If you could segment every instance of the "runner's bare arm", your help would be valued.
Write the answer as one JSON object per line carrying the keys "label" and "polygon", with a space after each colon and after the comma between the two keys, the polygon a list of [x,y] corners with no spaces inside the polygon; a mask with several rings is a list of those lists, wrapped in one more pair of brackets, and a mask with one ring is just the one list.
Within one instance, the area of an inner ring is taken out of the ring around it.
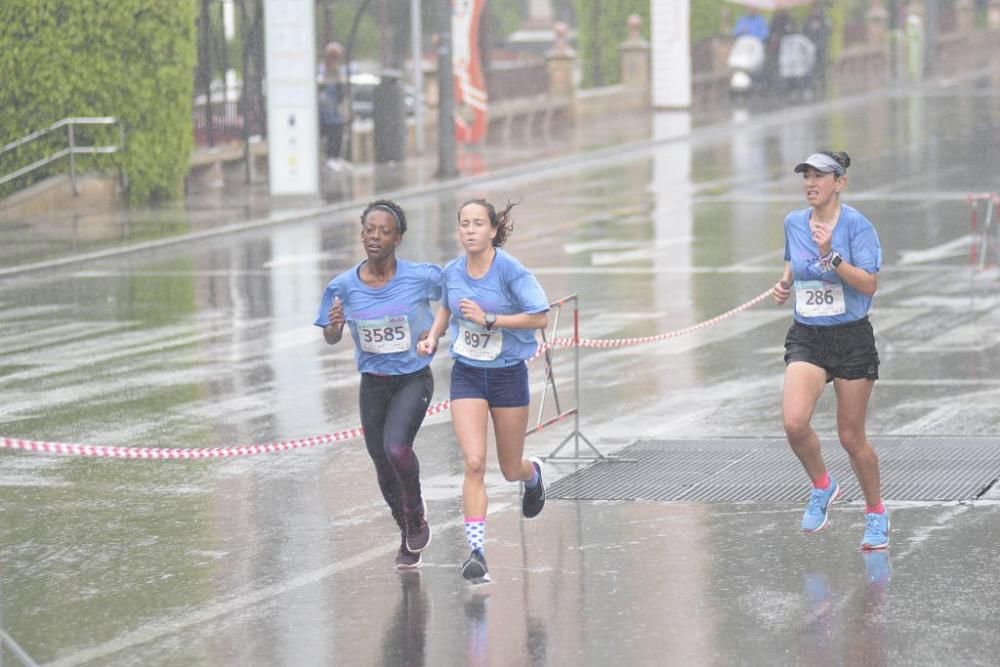
{"label": "runner's bare arm", "polygon": [[342,338],[343,328],[345,321],[343,307],[339,297],[335,297],[333,304],[328,312],[328,323],[323,329],[324,340],[329,344],[333,345],[339,342]]}
{"label": "runner's bare arm", "polygon": [[421,338],[417,343],[416,350],[421,355],[429,355],[434,353],[437,348],[438,341],[447,328],[451,313],[447,307],[441,306],[436,313],[434,321],[430,329]]}
{"label": "runner's bare arm", "polygon": [[844,258],[834,270],[842,280],[855,289],[870,297],[874,295],[877,289],[878,283],[878,273],[870,273],[866,270],[850,264]]}
{"label": "runner's bare arm", "polygon": [[781,305],[786,302],[790,295],[793,282],[792,277],[792,272],[790,264],[786,262],[785,268],[782,275],[781,279],[776,283],[772,289],[772,296],[777,304]]}
{"label": "runner's bare arm", "polygon": [[548,320],[547,313],[543,312],[541,313],[525,313],[506,315],[497,315],[495,326],[496,328],[519,329],[543,329],[548,326]]}
{"label": "runner's bare arm", "polygon": [[[512,329],[543,329],[548,325],[547,313],[525,313],[501,315],[497,314],[494,327]],[[485,326],[485,313],[479,305],[470,299],[463,299],[460,303],[463,318],[481,325]]]}

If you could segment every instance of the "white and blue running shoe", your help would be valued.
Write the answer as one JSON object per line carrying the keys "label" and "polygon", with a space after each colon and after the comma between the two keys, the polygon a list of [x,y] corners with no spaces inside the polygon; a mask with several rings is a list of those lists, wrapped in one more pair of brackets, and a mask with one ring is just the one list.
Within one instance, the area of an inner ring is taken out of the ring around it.
{"label": "white and blue running shoe", "polygon": [[804,532],[811,533],[818,532],[826,526],[828,519],[828,508],[840,494],[839,484],[831,477],[829,486],[825,489],[812,488],[810,499],[802,519],[801,528]]}
{"label": "white and blue running shoe", "polygon": [[866,526],[862,542],[860,547],[865,551],[886,549],[889,545],[889,531],[890,523],[887,511],[884,513],[866,513]]}

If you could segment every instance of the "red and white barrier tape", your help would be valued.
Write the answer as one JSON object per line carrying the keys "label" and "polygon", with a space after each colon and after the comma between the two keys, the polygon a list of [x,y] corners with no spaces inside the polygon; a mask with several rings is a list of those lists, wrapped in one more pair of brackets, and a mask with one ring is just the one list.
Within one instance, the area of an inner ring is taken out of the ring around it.
{"label": "red and white barrier tape", "polygon": [[[127,447],[36,441],[4,437],[0,437],[0,449],[13,449],[38,453],[92,457],[138,459],[185,459],[213,459],[281,452],[349,440],[363,435],[363,428],[354,428],[321,435],[274,443],[207,448],[181,448]],[[432,415],[445,411],[450,407],[450,401],[446,400],[428,407],[427,414]]]}
{"label": "red and white barrier tape", "polygon": [[[11,449],[37,453],[91,457],[156,460],[172,459],[177,460],[214,459],[282,452],[349,440],[363,435],[362,428],[353,428],[322,435],[273,443],[206,448],[179,448],[129,447],[34,441],[0,436],[0,449]],[[560,337],[541,345],[530,361],[542,356],[546,350],[559,347],[612,348],[644,344],[668,339],[696,331],[713,325],[750,308],[767,298],[771,293],[770,289],[753,299],[716,317],[686,328],[653,336],[624,339],[580,339],[575,343],[573,337]],[[428,407],[427,416],[443,412],[450,407],[450,401],[446,400]]]}
{"label": "red and white barrier tape", "polygon": [[17,439],[5,437],[0,438],[0,448],[14,449],[38,453],[94,457],[136,459],[212,459],[280,452],[351,439],[362,434],[362,429],[350,429],[329,434],[274,443],[240,446],[205,448],[181,448],[127,447],[36,441]]}
{"label": "red and white barrier tape", "polygon": [[[681,329],[652,336],[622,339],[579,339],[578,345],[583,348],[614,348],[645,344],[665,340],[694,332],[716,324],[756,305],[767,298],[772,294],[773,290],[769,289],[753,299],[739,306],[706,321]],[[574,341],[573,337],[560,337],[552,340],[542,345],[532,358],[532,360],[542,355],[546,350],[561,347],[574,347]]]}

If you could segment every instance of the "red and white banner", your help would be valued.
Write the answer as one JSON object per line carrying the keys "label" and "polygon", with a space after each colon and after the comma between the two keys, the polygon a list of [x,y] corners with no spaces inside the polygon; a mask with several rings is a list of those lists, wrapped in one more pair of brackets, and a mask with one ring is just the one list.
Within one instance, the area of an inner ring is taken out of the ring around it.
{"label": "red and white banner", "polygon": [[457,141],[469,144],[481,142],[485,138],[487,126],[487,95],[485,79],[480,56],[478,36],[481,19],[485,9],[487,0],[452,0],[452,24],[453,82],[455,106],[455,129]]}

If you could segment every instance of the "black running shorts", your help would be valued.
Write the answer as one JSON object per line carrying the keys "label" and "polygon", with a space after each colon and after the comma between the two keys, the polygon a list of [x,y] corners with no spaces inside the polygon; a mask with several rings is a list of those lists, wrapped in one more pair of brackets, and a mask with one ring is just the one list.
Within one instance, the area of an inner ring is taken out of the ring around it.
{"label": "black running shorts", "polygon": [[828,326],[812,326],[795,321],[786,334],[784,359],[786,364],[797,361],[808,362],[825,370],[827,383],[836,378],[851,380],[865,378],[877,381],[879,361],[872,327],[867,316],[859,320],[845,324]]}

